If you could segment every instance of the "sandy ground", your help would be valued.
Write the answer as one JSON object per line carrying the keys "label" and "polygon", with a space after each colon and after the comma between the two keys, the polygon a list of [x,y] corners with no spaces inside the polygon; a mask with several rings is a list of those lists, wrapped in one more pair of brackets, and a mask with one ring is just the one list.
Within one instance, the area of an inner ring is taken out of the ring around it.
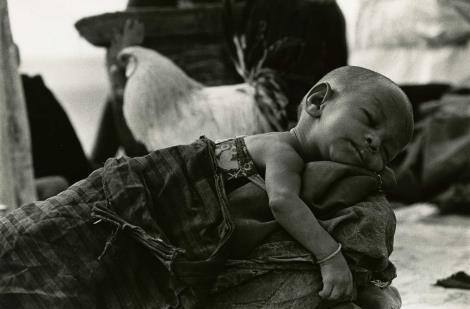
{"label": "sandy ground", "polygon": [[451,309],[463,309],[470,308],[470,290],[449,289],[433,285],[437,280],[446,277],[458,271],[462,270],[470,274],[470,217],[465,217],[453,215],[447,216],[438,216],[434,206],[423,204],[419,204],[396,210],[398,224],[395,239],[395,250],[390,258],[398,268],[398,276],[393,283],[400,291],[403,303],[402,309],[432,309],[436,308]]}

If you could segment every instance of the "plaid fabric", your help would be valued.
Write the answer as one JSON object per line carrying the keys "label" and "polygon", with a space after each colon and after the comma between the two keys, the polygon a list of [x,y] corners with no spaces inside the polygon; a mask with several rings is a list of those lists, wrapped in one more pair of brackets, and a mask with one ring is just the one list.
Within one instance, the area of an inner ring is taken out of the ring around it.
{"label": "plaid fabric", "polygon": [[113,159],[108,160],[103,168],[94,172],[86,179],[77,183],[62,193],[48,200],[25,205],[0,219],[0,308],[142,308],[189,307],[194,301],[194,291],[182,281],[205,283],[209,286],[219,260],[224,260],[224,245],[232,232],[233,226],[229,219],[226,200],[213,157],[213,143],[206,139],[201,139],[190,145],[174,147],[153,152],[145,157]]}
{"label": "plaid fabric", "polygon": [[[0,219],[0,308],[7,308],[191,308],[205,293],[212,292],[207,308],[218,307],[246,301],[246,295],[256,296],[260,304],[269,304],[278,291],[282,294],[286,307],[293,303],[292,298],[304,299],[282,283],[289,278],[303,286],[303,291],[310,295],[304,308],[319,302],[317,292],[321,285],[318,269],[314,266],[311,254],[287,236],[264,239],[250,255],[241,260],[227,260],[229,246],[235,247],[232,238],[233,224],[228,213],[228,204],[214,158],[214,144],[205,138],[190,145],[174,147],[153,152],[144,157],[113,159],[108,160],[104,167],[60,194],[43,202],[29,203]],[[361,264],[362,257],[369,256],[378,261],[387,261],[391,250],[395,220],[383,195],[367,201],[346,203],[338,190],[333,190],[335,198],[330,201],[324,198],[321,204],[336,208],[337,203],[350,205],[331,218],[323,218],[322,223],[329,232],[343,242],[346,256],[358,256],[357,264]],[[344,173],[331,174],[339,169],[318,163],[314,169],[319,181],[325,181],[325,175],[330,175],[330,185]],[[358,183],[357,179],[348,177],[346,182],[337,182],[335,188],[344,188],[344,197]],[[304,279],[306,272],[316,274],[306,287]],[[259,229],[250,229],[250,239],[262,234]],[[366,182],[362,186],[376,190],[375,180]],[[366,265],[382,264],[367,260]],[[270,275],[277,276],[275,281],[268,279]],[[362,281],[367,282],[372,278],[367,277]],[[356,197],[360,201],[365,197]]]}

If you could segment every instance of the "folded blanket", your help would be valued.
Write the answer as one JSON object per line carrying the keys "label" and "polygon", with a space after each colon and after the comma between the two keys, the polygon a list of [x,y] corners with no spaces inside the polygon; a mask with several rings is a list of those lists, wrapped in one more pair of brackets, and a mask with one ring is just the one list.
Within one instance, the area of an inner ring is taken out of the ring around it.
{"label": "folded blanket", "polygon": [[[395,216],[379,185],[384,189],[391,187],[395,181],[393,174],[388,168],[380,177],[367,170],[339,163],[323,161],[309,163],[306,168],[303,177],[302,197],[314,213],[322,226],[338,241],[343,245],[343,252],[350,262],[351,267],[361,272],[361,278],[367,273],[368,281],[375,279],[390,282],[395,276],[395,270],[388,258],[393,249],[393,243],[396,221]],[[269,241],[269,237],[274,233],[278,233],[281,229],[269,210],[266,192],[254,184],[248,184],[232,192],[229,196],[230,204],[229,208],[236,226],[232,240],[232,257],[243,258],[250,255],[254,249]],[[302,256],[310,256],[309,251],[303,250]],[[281,240],[290,240],[286,233]],[[309,257],[309,261],[314,261],[314,257]]]}
{"label": "folded blanket", "polygon": [[470,213],[470,168],[468,154],[470,150],[470,111],[468,102],[470,97],[466,95],[447,94],[439,100],[420,104],[420,111],[423,119],[416,125],[413,141],[408,145],[404,159],[396,162],[398,185],[391,198],[407,203],[422,201],[430,201],[436,204],[444,212]]}
{"label": "folded blanket", "polygon": [[[319,269],[312,254],[286,233],[273,218],[269,210],[266,193],[255,184],[251,183],[229,194],[231,215],[236,226],[231,242],[233,252],[224,269],[218,277],[208,302],[204,304],[204,308],[296,308],[301,309],[330,307],[317,294],[322,288],[322,280]],[[393,174],[388,168],[379,180],[374,173],[351,166],[330,162],[314,162],[307,165],[303,177],[302,197],[315,213],[320,223],[339,241],[343,244],[343,254],[347,259],[353,273],[355,284],[355,292],[360,301],[374,300],[374,304],[369,308],[388,307],[392,304],[398,308],[401,301],[400,296],[393,287],[386,287],[395,276],[395,268],[388,258],[392,251],[395,226],[395,216],[383,194],[377,189],[381,181],[384,191],[394,184]]]}
{"label": "folded blanket", "polygon": [[[228,215],[227,202],[221,179],[218,175],[213,155],[214,143],[206,139],[201,139],[192,144],[155,151],[144,157],[109,159],[103,168],[94,172],[86,179],[75,184],[60,194],[45,201],[28,204],[12,211],[0,220],[0,308],[77,308],[90,307],[107,308],[152,307],[163,308],[182,305],[189,308],[194,301],[196,290],[210,283],[225,259],[224,246],[232,233],[233,225]],[[202,284],[190,286],[182,281]]]}
{"label": "folded blanket", "polygon": [[[252,213],[240,211],[236,213],[236,202],[229,208],[214,158],[214,143],[203,138],[190,145],[173,147],[155,151],[144,157],[111,159],[102,168],[55,197],[20,207],[0,219],[0,307],[10,308],[97,307],[101,308],[156,307],[192,307],[203,293],[207,293],[224,267],[230,269],[237,261],[227,260],[234,248],[234,221],[260,221],[270,210],[266,207],[252,207]],[[370,267],[372,271],[382,272],[387,266],[393,240],[394,219],[381,195],[376,196],[379,179],[365,171],[343,166],[332,167],[331,163],[320,163],[311,170],[317,173],[304,179],[306,197],[317,210],[325,228],[342,242],[345,251],[354,265]],[[290,239],[276,238],[279,231],[272,233],[266,233],[243,260],[248,263],[263,263],[269,268],[285,261],[279,252],[287,253],[299,262],[299,267],[312,269],[312,257]],[[371,199],[365,203],[353,204],[369,195]],[[328,179],[331,186],[321,184]],[[245,239],[255,239],[251,233]],[[235,230],[243,230],[241,224]],[[268,223],[278,228],[277,223]],[[352,233],[356,227],[359,233]]]}

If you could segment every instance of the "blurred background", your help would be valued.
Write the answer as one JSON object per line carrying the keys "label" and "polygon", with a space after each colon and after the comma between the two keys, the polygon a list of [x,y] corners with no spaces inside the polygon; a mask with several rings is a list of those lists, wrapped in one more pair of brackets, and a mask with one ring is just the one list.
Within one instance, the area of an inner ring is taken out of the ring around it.
{"label": "blurred background", "polygon": [[75,128],[85,150],[89,154],[99,118],[104,103],[108,85],[104,63],[104,49],[95,47],[80,37],[74,26],[75,22],[83,17],[108,12],[121,10],[126,6],[127,0],[115,0],[95,1],[91,0],[73,1],[49,0],[38,1],[22,0],[8,1],[11,26],[13,36],[21,51],[21,72],[31,75],[41,74],[46,84],[56,96],[65,109]]}
{"label": "blurred background", "polygon": [[[449,84],[456,87],[470,88],[470,73],[465,64],[470,57],[470,49],[467,39],[469,32],[469,4],[463,0],[456,0],[447,5],[438,5],[439,1],[425,0],[403,6],[404,1],[393,1],[337,0],[345,18],[349,51],[348,64],[368,67],[384,74],[401,85],[415,85],[435,83]],[[105,99],[108,84],[104,64],[104,49],[93,46],[80,37],[73,24],[82,17],[123,10],[126,6],[127,0],[114,0],[98,1],[86,0],[65,3],[59,0],[45,0],[40,1],[17,0],[8,1],[11,25],[14,38],[20,48],[22,57],[21,72],[32,75],[41,73],[46,84],[58,98],[68,114],[75,128],[86,153],[90,154],[96,128]]]}
{"label": "blurred background", "polygon": [[[91,150],[101,112],[104,104],[108,85],[104,64],[105,50],[92,45],[80,37],[74,26],[75,22],[81,18],[106,12],[120,11],[125,8],[127,0],[108,0],[102,1],[84,0],[75,2],[66,2],[59,0],[44,0],[40,1],[20,0],[8,1],[10,19],[13,36],[21,51],[21,72],[31,75],[38,74],[42,75],[46,84],[56,96],[65,109],[77,132],[85,152],[89,155]],[[342,9],[346,19],[352,19],[357,13],[358,2],[348,0],[339,0],[338,3]],[[354,36],[353,28],[347,28],[348,36]]]}

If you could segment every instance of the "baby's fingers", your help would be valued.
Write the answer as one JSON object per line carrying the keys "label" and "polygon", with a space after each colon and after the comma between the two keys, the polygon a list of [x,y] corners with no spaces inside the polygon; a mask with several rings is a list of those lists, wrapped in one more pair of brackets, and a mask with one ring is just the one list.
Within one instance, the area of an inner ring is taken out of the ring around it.
{"label": "baby's fingers", "polygon": [[347,300],[351,299],[353,290],[352,286],[352,282],[348,281],[342,281],[344,282],[340,282],[334,286],[328,299],[337,301],[338,300]]}
{"label": "baby's fingers", "polygon": [[329,299],[333,289],[333,285],[330,283],[324,283],[323,285],[323,289],[319,292],[319,296],[324,299]]}
{"label": "baby's fingers", "polygon": [[345,300],[349,298],[350,296],[345,289],[335,287],[331,293],[329,298],[327,299],[336,301],[339,300]]}

